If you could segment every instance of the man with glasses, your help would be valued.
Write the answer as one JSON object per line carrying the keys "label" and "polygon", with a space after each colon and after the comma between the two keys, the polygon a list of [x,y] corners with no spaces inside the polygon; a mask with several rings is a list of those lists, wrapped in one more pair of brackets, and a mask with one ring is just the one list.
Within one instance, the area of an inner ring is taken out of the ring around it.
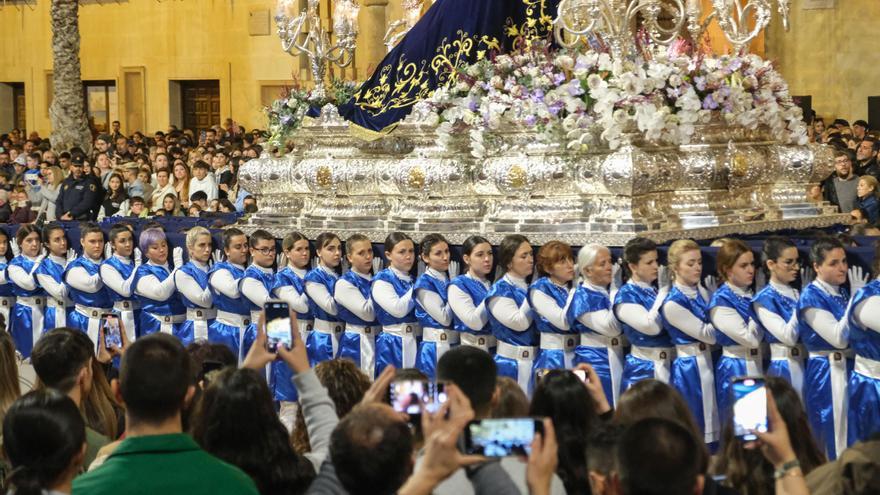
{"label": "man with glasses", "polygon": [[840,150],[835,152],[835,173],[823,182],[823,193],[826,200],[833,204],[838,206],[841,213],[849,213],[855,208],[857,196],[858,176],[853,173],[852,158],[851,153],[847,150]]}
{"label": "man with glasses", "polygon": [[241,284],[241,293],[250,306],[251,322],[246,331],[242,346],[242,355],[246,355],[256,336],[256,330],[265,302],[271,298],[271,293],[275,283],[275,273],[273,266],[275,262],[276,244],[275,238],[268,232],[264,230],[256,230],[251,235],[249,240],[250,252],[252,263],[245,271]]}

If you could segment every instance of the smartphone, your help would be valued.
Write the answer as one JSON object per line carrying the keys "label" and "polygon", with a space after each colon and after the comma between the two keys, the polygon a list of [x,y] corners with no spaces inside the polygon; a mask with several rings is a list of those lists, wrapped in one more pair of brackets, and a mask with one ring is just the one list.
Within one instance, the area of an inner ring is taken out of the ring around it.
{"label": "smartphone", "polygon": [[120,348],[122,347],[121,333],[118,315],[111,313],[106,313],[101,315],[101,324],[104,336],[104,344],[105,348],[110,349],[113,347]]}
{"label": "smartphone", "polygon": [[423,410],[434,413],[447,401],[447,394],[445,390],[445,384],[441,382],[433,383],[428,380],[415,380],[394,380],[389,387],[389,393],[391,404],[395,411],[407,413],[412,417],[420,416]]}
{"label": "smartphone", "polygon": [[736,437],[744,441],[753,441],[758,439],[753,431],[764,432],[768,431],[767,408],[767,397],[765,383],[762,378],[754,377],[735,378],[732,383],[734,432]]}
{"label": "smartphone", "polygon": [[267,351],[276,353],[279,345],[285,345],[287,349],[291,349],[293,345],[289,305],[285,302],[276,300],[269,300],[264,305],[267,340]]}
{"label": "smartphone", "polygon": [[473,454],[491,457],[503,457],[517,455],[529,455],[531,450],[531,444],[536,433],[543,433],[543,421],[535,418],[494,418],[473,421],[469,423],[464,432],[464,448],[466,454]]}

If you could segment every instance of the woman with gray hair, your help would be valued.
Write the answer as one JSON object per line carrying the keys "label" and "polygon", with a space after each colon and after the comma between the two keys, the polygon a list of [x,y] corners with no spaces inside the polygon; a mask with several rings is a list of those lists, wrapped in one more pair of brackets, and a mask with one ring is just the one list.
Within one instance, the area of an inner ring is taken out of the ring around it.
{"label": "woman with gray hair", "polygon": [[582,278],[582,283],[577,287],[569,308],[568,317],[572,329],[580,333],[580,343],[575,349],[573,364],[587,363],[593,367],[600,378],[605,394],[610,400],[612,407],[617,400],[620,389],[622,372],[624,365],[624,339],[620,325],[614,314],[611,303],[613,296],[609,294],[608,287],[612,281],[613,265],[610,251],[607,247],[595,244],[588,244],[579,250],[577,260],[577,272]]}

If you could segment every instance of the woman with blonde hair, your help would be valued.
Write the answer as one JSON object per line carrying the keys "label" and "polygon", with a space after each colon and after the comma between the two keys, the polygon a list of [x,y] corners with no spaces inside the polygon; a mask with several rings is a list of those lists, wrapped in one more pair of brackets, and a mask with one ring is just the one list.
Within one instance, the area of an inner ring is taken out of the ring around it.
{"label": "woman with blonde hair", "polygon": [[857,196],[856,207],[861,210],[866,214],[868,224],[875,225],[880,217],[880,192],[878,192],[878,180],[874,177],[870,175],[864,175],[859,178],[857,186]]}
{"label": "woman with blonde hair", "polygon": [[667,263],[673,279],[673,284],[662,306],[664,326],[676,348],[676,357],[672,365],[670,384],[682,394],[695,417],[704,437],[704,442],[711,446],[716,445],[720,437],[720,430],[716,400],[712,348],[716,341],[716,330],[709,320],[708,305],[710,294],[700,284],[702,272],[702,255],[699,245],[688,239],[674,241],[667,252]]}
{"label": "woman with blonde hair", "polygon": [[38,218],[43,217],[45,221],[49,222],[57,220],[55,210],[55,206],[61,185],[65,177],[60,167],[54,165],[47,168],[43,179],[44,183],[40,190],[41,201],[37,216]]}

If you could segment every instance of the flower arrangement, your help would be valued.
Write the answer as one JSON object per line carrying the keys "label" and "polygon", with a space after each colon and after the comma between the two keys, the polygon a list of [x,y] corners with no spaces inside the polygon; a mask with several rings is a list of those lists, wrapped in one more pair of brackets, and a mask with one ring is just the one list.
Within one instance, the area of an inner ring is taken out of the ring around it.
{"label": "flower arrangement", "polygon": [[337,106],[351,99],[360,83],[333,78],[324,98],[314,97],[311,91],[304,89],[297,81],[291,88],[285,88],[281,98],[277,99],[270,106],[263,108],[268,118],[268,129],[270,133],[269,145],[276,148],[282,148],[295,131],[300,128],[311,107],[321,109],[328,104]]}
{"label": "flower arrangement", "polygon": [[541,46],[488,58],[460,70],[453,85],[438,90],[415,110],[422,124],[437,125],[438,140],[445,146],[455,133],[469,132],[473,155],[483,157],[494,132],[513,126],[535,130],[539,140],[550,143],[562,143],[571,149],[581,149],[602,140],[611,149],[619,148],[631,131],[638,130],[646,141],[676,145],[690,143],[698,124],[708,123],[719,115],[727,124],[753,128],[765,125],[779,141],[806,143],[806,130],[800,109],[793,101],[784,80],[769,62],[755,55],[723,56],[687,55],[681,44],[675,43],[664,52],[629,60],[617,60],[602,51],[578,52]]}

